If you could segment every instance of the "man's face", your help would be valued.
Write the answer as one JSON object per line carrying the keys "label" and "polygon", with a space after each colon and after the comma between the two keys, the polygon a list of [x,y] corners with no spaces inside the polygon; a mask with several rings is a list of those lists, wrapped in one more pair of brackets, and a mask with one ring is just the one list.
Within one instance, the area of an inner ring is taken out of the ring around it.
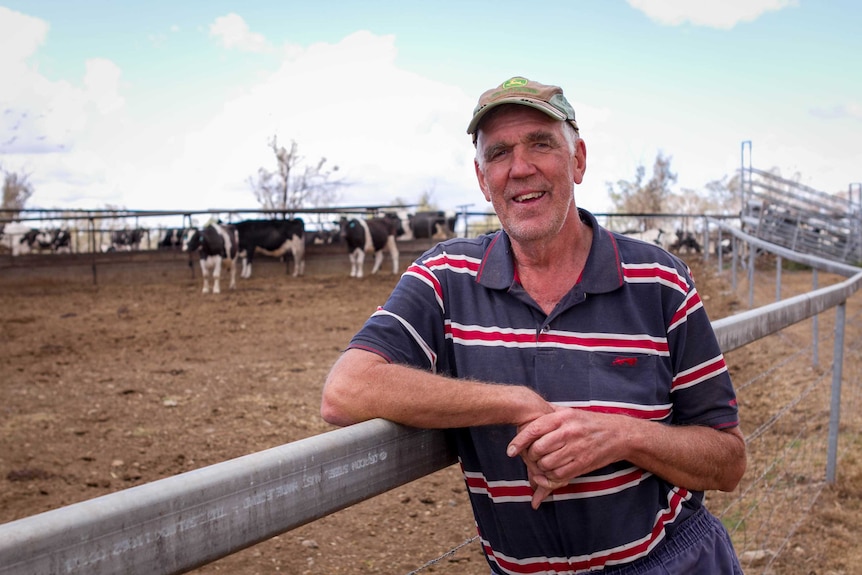
{"label": "man's face", "polygon": [[486,200],[491,202],[503,227],[514,241],[532,241],[552,238],[561,230],[569,212],[574,208],[573,187],[582,181],[586,163],[586,151],[582,140],[577,140],[573,154],[570,150],[564,131],[571,129],[563,122],[557,121],[540,111],[521,105],[506,105],[493,112],[482,122],[477,141],[476,175]]}

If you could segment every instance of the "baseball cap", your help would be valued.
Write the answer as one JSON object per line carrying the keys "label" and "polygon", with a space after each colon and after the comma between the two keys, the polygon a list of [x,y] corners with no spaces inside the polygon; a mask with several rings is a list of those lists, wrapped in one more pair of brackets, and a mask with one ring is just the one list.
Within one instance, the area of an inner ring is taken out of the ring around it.
{"label": "baseball cap", "polygon": [[525,105],[539,110],[560,121],[567,121],[578,131],[574,110],[563,94],[563,89],[557,86],[542,84],[517,75],[505,81],[497,87],[485,91],[480,97],[477,105],[474,110],[472,119],[467,129],[467,133],[472,135],[475,143],[478,126],[486,114],[494,108],[503,104],[516,104]]}

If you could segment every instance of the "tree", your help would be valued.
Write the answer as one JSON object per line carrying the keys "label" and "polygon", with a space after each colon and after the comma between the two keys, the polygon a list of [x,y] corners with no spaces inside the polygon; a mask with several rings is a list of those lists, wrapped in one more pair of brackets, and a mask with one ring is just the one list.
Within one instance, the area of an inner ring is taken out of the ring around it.
{"label": "tree", "polygon": [[348,184],[342,180],[331,179],[338,170],[337,164],[329,168],[326,157],[322,157],[316,164],[305,164],[304,159],[299,153],[299,145],[292,140],[289,149],[278,145],[277,137],[273,136],[269,143],[277,162],[277,171],[270,171],[262,167],[258,169],[257,178],[249,177],[248,181],[258,202],[263,209],[286,218],[286,212],[306,207],[321,207],[334,204],[337,198],[337,190]]}
{"label": "tree", "polygon": [[[642,165],[637,168],[634,181],[619,180],[616,184],[607,183],[609,196],[617,212],[640,214],[662,213],[666,207],[666,202],[672,193],[671,186],[677,179],[677,175],[670,171],[671,157],[666,157],[659,151],[654,164],[652,178],[644,183],[645,169]],[[636,221],[639,229],[643,230],[647,228],[649,218],[637,216]]]}
{"label": "tree", "polygon": [[34,192],[33,186],[29,181],[29,174],[20,174],[0,168],[3,175],[3,194],[2,201],[3,217],[9,219],[16,219],[24,208],[27,202]]}
{"label": "tree", "polygon": [[711,213],[722,215],[731,215],[738,216],[742,208],[742,202],[740,180],[740,175],[737,173],[730,177],[726,175],[719,180],[715,180],[707,183],[705,192],[708,210]]}

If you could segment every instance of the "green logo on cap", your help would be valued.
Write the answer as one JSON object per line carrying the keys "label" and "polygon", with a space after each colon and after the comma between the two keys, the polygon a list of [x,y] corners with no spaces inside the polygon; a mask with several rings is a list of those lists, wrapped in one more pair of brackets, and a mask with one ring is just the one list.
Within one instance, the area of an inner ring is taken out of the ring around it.
{"label": "green logo on cap", "polygon": [[502,84],[501,88],[513,88],[525,86],[528,82],[527,78],[519,77],[513,77]]}

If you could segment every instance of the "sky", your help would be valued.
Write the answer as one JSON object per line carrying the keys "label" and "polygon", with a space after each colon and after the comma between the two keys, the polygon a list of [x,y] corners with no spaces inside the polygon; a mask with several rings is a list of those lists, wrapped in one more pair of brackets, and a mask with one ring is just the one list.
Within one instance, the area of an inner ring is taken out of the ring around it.
{"label": "sky", "polygon": [[425,193],[439,209],[492,210],[477,187],[473,164],[474,150],[466,129],[479,94],[515,75],[562,87],[574,108],[587,151],[587,174],[575,192],[578,205],[596,212],[611,211],[607,185],[634,178],[639,165],[650,175],[657,153],[671,158],[671,170],[679,176],[674,191],[696,190],[737,172],[744,157],[757,169],[772,170],[826,193],[842,192],[862,180],[862,5],[852,0],[552,0],[539,3],[467,0],[423,2],[387,1],[236,1],[0,0],[0,168],[28,175],[34,191],[27,208],[171,210],[258,209],[249,181],[261,168],[276,170],[271,138],[288,147],[294,140],[306,165],[324,158],[344,183],[336,203],[349,206],[417,202]]}

